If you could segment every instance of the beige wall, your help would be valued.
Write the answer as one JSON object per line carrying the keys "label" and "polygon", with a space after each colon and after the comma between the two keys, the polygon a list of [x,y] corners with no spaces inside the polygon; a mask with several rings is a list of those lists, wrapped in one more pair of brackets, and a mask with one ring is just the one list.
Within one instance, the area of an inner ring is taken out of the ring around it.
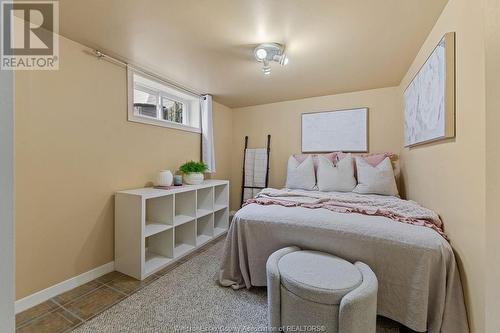
{"label": "beige wall", "polygon": [[242,167],[244,136],[249,135],[249,147],[265,147],[267,134],[271,134],[270,180],[269,185],[273,187],[283,187],[286,179],[286,167],[289,156],[294,153],[301,153],[301,133],[300,129],[301,113],[307,112],[326,111],[358,107],[369,107],[369,150],[375,152],[387,151],[399,153],[402,134],[401,126],[393,126],[393,124],[401,124],[402,118],[399,102],[399,90],[395,88],[385,88],[358,92],[309,98],[269,104],[233,109],[233,124],[232,191],[231,201],[233,210],[238,208],[240,203]]}
{"label": "beige wall", "polygon": [[401,158],[402,173],[407,197],[416,201],[440,214],[460,264],[471,323],[473,332],[484,332],[485,262],[485,111],[485,98],[483,1],[450,0],[400,85],[401,94],[432,50],[445,33],[451,31],[456,31],[456,138],[411,149],[402,149]]}
{"label": "beige wall", "polygon": [[500,87],[500,2],[496,0],[487,0],[485,8],[486,56],[486,169],[486,193],[487,197],[486,206],[486,233],[487,259],[489,263],[486,278],[487,285],[486,302],[486,332],[495,332],[499,330],[500,324],[500,288],[499,284],[500,278],[500,266],[498,256],[500,252],[500,220],[498,208],[500,200]]}
{"label": "beige wall", "polygon": [[[200,134],[130,122],[127,121],[126,72],[123,68],[84,53],[87,48],[61,37],[60,44],[60,71],[20,71],[15,74],[15,92],[16,234],[16,283],[18,299],[109,262],[113,260],[113,194],[115,190],[144,186],[155,179],[157,171],[163,169],[176,169],[183,161],[200,158]],[[214,102],[215,134],[218,177],[229,178],[230,160],[229,150],[231,115],[229,109]]]}

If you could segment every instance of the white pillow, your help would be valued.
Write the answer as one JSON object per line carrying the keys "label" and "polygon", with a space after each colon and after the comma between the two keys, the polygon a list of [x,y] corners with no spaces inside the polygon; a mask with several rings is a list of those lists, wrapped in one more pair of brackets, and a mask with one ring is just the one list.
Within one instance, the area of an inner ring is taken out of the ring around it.
{"label": "white pillow", "polygon": [[318,159],[317,180],[317,186],[320,191],[329,191],[350,192],[356,187],[356,180],[354,176],[354,169],[351,154],[347,154],[343,159],[337,162],[336,166],[328,159],[320,155]]}
{"label": "white pillow", "polygon": [[391,162],[389,157],[387,157],[375,167],[369,164],[362,158],[356,157],[356,161],[358,185],[356,187],[353,192],[364,194],[377,194],[394,196],[398,196],[398,190],[396,185],[394,173]]}
{"label": "white pillow", "polygon": [[307,157],[303,162],[298,162],[292,154],[288,161],[286,188],[295,189],[314,190],[316,183],[313,160],[311,156]]}

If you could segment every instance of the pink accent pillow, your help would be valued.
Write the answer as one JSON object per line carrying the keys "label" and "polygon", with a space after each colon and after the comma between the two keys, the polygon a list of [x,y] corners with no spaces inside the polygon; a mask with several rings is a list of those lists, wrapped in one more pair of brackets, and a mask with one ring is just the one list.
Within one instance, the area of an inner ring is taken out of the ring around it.
{"label": "pink accent pillow", "polygon": [[[382,153],[362,154],[352,154],[352,155],[357,157],[361,157],[369,164],[374,167],[375,167],[383,161],[386,157],[390,157],[394,154],[391,153],[386,152]],[[342,159],[348,155],[347,153],[339,152],[337,155],[338,160]],[[355,158],[353,158],[353,161],[355,161]]]}
{"label": "pink accent pillow", "polygon": [[[375,167],[379,164],[387,157],[391,158],[393,154],[391,153],[386,152],[382,153],[352,153],[353,159],[354,172],[356,179],[357,177],[356,157],[360,157],[364,159],[368,164],[374,167]],[[337,155],[337,160],[341,160],[342,159],[348,155],[348,153],[339,152]]]}
{"label": "pink accent pillow", "polygon": [[293,157],[300,163],[302,163],[308,156],[312,156],[313,160],[314,169],[316,172],[318,165],[318,156],[323,156],[328,159],[334,164],[332,165],[336,165],[337,159],[337,155],[342,153],[340,152],[330,152],[332,153],[318,154],[294,154]]}

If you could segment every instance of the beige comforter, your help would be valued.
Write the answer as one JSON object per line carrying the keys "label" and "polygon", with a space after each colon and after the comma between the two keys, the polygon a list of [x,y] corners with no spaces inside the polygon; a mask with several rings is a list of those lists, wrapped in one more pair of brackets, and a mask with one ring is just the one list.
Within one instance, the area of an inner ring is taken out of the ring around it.
{"label": "beige comforter", "polygon": [[[393,220],[388,217],[375,214],[364,215],[351,211],[340,212],[329,209],[304,207],[303,203],[318,204],[318,195],[321,199],[340,200],[345,199],[345,194],[296,191],[276,192],[278,190],[266,190],[269,197],[297,203],[301,205],[248,204],[237,212],[230,227],[226,240],[220,273],[220,285],[236,288],[266,285],[265,264],[269,255],[275,251],[286,246],[294,245],[307,249],[318,250],[334,254],[351,261],[363,261],[371,267],[379,279],[378,314],[395,320],[416,331],[461,333],[469,331],[460,278],[452,249],[448,241],[432,228]],[[404,208],[407,202],[396,203],[399,198],[363,195],[367,200],[391,207],[401,204]],[[428,210],[421,210],[412,204],[412,208],[397,215],[432,217]]]}

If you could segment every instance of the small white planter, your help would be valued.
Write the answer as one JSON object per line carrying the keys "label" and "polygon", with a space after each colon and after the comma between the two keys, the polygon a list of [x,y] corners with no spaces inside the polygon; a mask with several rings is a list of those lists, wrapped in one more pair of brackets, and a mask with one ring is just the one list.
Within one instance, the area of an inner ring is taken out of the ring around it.
{"label": "small white planter", "polygon": [[161,170],[158,176],[157,183],[158,186],[171,186],[173,181],[173,175],[170,170]]}
{"label": "small white planter", "polygon": [[186,184],[195,185],[201,184],[203,182],[204,178],[204,174],[202,173],[186,173],[188,174],[184,174],[184,180]]}

